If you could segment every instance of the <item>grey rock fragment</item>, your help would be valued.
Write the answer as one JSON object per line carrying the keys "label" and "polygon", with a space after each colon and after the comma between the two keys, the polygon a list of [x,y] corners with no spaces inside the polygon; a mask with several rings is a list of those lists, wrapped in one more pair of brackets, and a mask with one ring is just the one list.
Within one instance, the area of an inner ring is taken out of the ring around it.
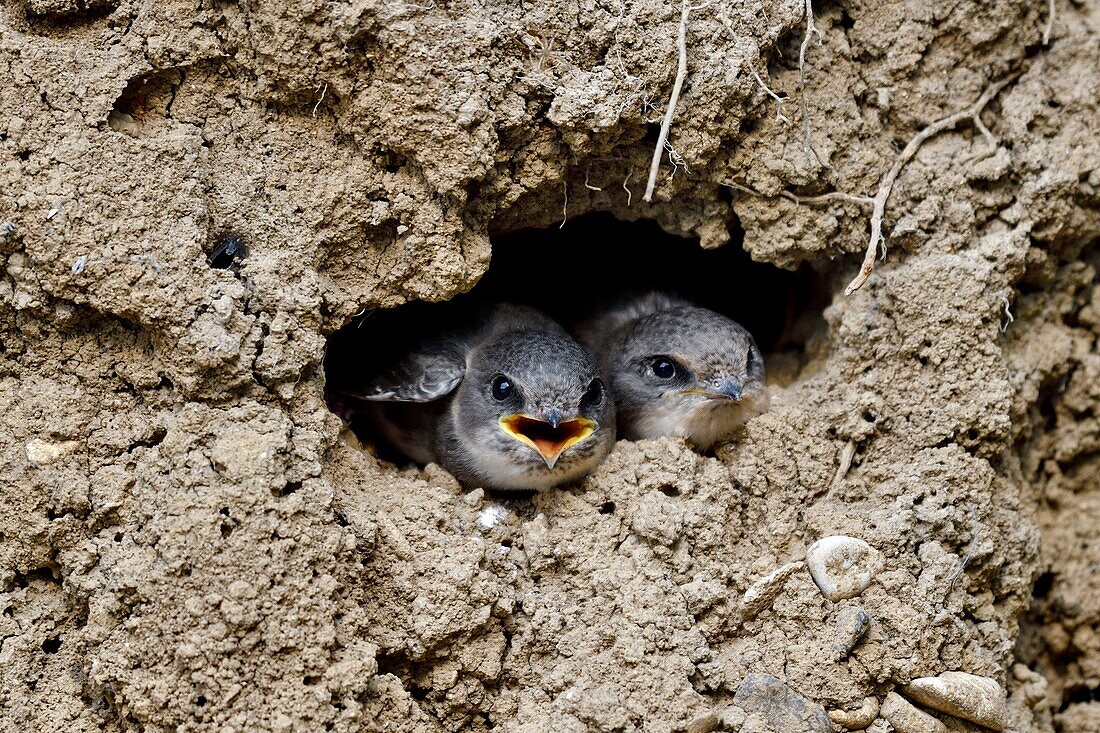
{"label": "grey rock fragment", "polygon": [[915,707],[895,692],[890,692],[885,699],[881,708],[881,714],[893,727],[896,733],[946,733],[946,725],[939,720]]}
{"label": "grey rock fragment", "polygon": [[846,658],[866,633],[870,625],[871,618],[861,607],[844,608],[838,615],[836,623],[836,640],[833,645],[834,659],[840,661]]}
{"label": "grey rock fragment", "polygon": [[997,731],[1003,731],[1008,725],[1006,693],[1003,687],[993,679],[957,671],[948,671],[938,676],[915,679],[903,690],[906,697],[925,706],[975,723]]}
{"label": "grey rock fragment", "polygon": [[768,674],[754,673],[747,676],[736,693],[733,701],[748,714],[756,714],[764,718],[773,730],[785,733],[832,733],[833,726],[824,708],[820,705],[804,698],[779,679]]}

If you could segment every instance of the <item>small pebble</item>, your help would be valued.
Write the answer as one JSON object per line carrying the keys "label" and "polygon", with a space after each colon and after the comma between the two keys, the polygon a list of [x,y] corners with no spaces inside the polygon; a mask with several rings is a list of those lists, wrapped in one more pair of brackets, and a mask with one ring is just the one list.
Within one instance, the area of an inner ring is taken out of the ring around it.
{"label": "small pebble", "polygon": [[806,562],[813,580],[827,599],[834,602],[859,595],[868,587],[883,565],[881,553],[862,540],[846,536],[830,536],[818,540],[807,551]]}
{"label": "small pebble", "polygon": [[880,708],[877,698],[870,696],[864,699],[858,709],[854,710],[837,709],[828,711],[829,718],[835,723],[849,730],[862,730],[871,725],[879,715]]}
{"label": "small pebble", "polygon": [[746,677],[734,697],[735,704],[748,714],[757,714],[764,718],[773,730],[794,733],[833,733],[833,724],[822,706],[804,698],[779,679],[768,674],[754,673]]}
{"label": "small pebble", "polygon": [[881,710],[883,716],[893,727],[896,733],[946,733],[946,727],[943,722],[915,707],[895,692],[890,692],[884,700]]}
{"label": "small pebble", "polygon": [[47,214],[46,217],[47,220],[51,220],[57,214],[59,210],[56,208],[51,208]]}
{"label": "small pebble", "polygon": [[85,268],[87,260],[86,256],[78,256],[73,262],[71,266],[71,274],[76,275],[81,274]]}
{"label": "small pebble", "polygon": [[871,618],[862,608],[856,607],[843,608],[838,615],[836,623],[836,630],[837,638],[833,645],[834,659],[840,661],[848,657],[852,650],[865,635],[870,625]]}
{"label": "small pebble", "polygon": [[3,224],[2,228],[5,233],[9,233],[14,232],[16,227],[13,223],[9,221]]}
{"label": "small pebble", "polygon": [[52,442],[39,439],[32,439],[25,445],[25,453],[28,460],[37,465],[48,465],[72,453],[79,448],[80,444],[76,441],[70,441]]}
{"label": "small pebble", "polygon": [[783,589],[787,579],[805,565],[801,560],[780,567],[752,584],[743,595],[741,602],[741,612],[743,620],[749,620],[771,606],[775,599]]}
{"label": "small pebble", "polygon": [[1004,730],[1008,723],[1006,693],[1002,686],[993,679],[957,671],[948,671],[938,676],[915,679],[903,690],[906,697],[924,706],[970,721],[997,731]]}
{"label": "small pebble", "polygon": [[710,733],[718,728],[719,724],[719,719],[716,713],[712,711],[699,716],[688,723],[683,729],[684,733]]}

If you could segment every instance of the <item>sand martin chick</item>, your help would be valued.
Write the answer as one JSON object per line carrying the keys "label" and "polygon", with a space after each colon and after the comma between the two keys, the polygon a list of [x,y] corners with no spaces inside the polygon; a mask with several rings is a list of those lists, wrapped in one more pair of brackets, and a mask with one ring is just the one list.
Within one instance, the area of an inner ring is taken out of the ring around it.
{"label": "sand martin chick", "polygon": [[646,439],[667,435],[683,437],[703,451],[730,437],[750,418],[764,411],[768,406],[763,359],[750,333],[743,326],[720,314],[666,294],[654,293],[625,301],[578,327],[578,339],[596,354],[617,403],[620,437],[633,440]]}
{"label": "sand martin chick", "polygon": [[367,417],[380,437],[414,461],[439,463],[466,486],[503,490],[542,490],[577,480],[597,466],[612,448],[615,438],[615,409],[592,353],[573,340],[558,324],[534,309],[500,303],[439,331],[405,354],[391,369],[370,379],[366,389],[355,395],[368,402]]}

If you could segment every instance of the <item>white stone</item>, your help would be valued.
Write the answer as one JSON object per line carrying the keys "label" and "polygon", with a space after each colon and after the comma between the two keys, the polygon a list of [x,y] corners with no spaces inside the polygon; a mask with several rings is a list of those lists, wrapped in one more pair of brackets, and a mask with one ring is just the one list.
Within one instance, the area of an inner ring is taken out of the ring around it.
{"label": "white stone", "polygon": [[782,590],[788,578],[805,565],[801,560],[780,567],[752,584],[746,591],[741,600],[741,611],[743,619],[747,620],[752,618],[770,606]]}
{"label": "white stone", "polygon": [[81,445],[76,441],[70,441],[52,442],[39,439],[33,439],[25,445],[25,452],[28,460],[38,465],[47,465],[74,452]]}
{"label": "white stone", "polygon": [[957,671],[948,671],[938,676],[915,679],[903,690],[906,697],[922,705],[978,724],[997,731],[1004,730],[1008,724],[1008,715],[1005,690],[999,683],[990,678]]}
{"label": "white stone", "polygon": [[480,512],[477,519],[479,526],[485,530],[489,530],[496,526],[507,515],[508,511],[505,507],[495,504],[491,504]]}
{"label": "white stone", "polygon": [[827,599],[834,602],[859,595],[868,587],[883,565],[882,554],[862,540],[851,537],[838,535],[823,538],[814,543],[807,552],[806,561],[811,577]]}

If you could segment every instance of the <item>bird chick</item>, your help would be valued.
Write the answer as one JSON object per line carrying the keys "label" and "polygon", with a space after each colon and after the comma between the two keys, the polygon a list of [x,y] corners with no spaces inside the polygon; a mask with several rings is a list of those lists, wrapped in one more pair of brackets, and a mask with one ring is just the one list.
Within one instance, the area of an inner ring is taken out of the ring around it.
{"label": "bird chick", "polygon": [[370,379],[366,390],[355,395],[369,403],[366,415],[376,434],[411,459],[421,463],[437,462],[465,485],[501,490],[543,490],[580,479],[597,466],[611,450],[615,439],[615,404],[606,389],[593,354],[573,340],[559,325],[538,311],[520,306],[500,303],[439,331],[405,355],[391,370]]}
{"label": "bird chick", "polygon": [[666,435],[682,437],[703,451],[730,437],[752,417],[764,411],[768,404],[763,359],[750,333],[738,323],[718,313],[662,293],[653,293],[626,301],[587,322],[577,330],[578,341],[592,349],[608,379],[617,404],[620,437],[633,440],[648,439]]}

